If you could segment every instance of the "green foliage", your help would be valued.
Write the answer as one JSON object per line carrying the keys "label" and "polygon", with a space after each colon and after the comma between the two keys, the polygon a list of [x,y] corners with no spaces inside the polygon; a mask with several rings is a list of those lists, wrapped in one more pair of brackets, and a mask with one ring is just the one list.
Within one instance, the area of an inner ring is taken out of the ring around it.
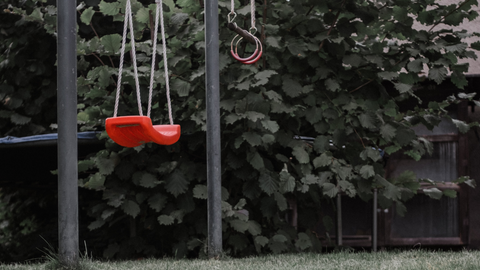
{"label": "green foliage", "polygon": [[[48,125],[56,122],[56,69],[55,64],[56,50],[56,41],[54,37],[42,30],[43,26],[34,22],[39,20],[51,23],[55,23],[54,17],[55,11],[49,8],[41,9],[36,7],[33,1],[26,1],[22,7],[14,1],[3,1],[0,5],[0,14],[1,18],[0,24],[0,137],[9,136],[23,136],[42,133],[47,131],[52,132]],[[25,16],[28,12],[29,16]]]}
{"label": "green foliage", "polygon": [[[430,1],[314,1],[269,1],[264,18],[258,15],[258,22],[265,20],[264,58],[255,65],[242,65],[229,57],[232,34],[226,27],[227,4],[220,1],[220,10],[225,19],[220,21],[220,79],[222,139],[222,207],[224,249],[236,256],[260,253],[279,253],[296,250],[319,251],[319,242],[313,227],[304,226],[297,232],[284,218],[293,200],[303,209],[318,209],[321,200],[331,198],[344,191],[349,196],[371,197],[373,187],[379,189],[380,200],[386,207],[397,201],[397,211],[403,212],[402,202],[414,195],[420,187],[418,179],[411,176],[386,180],[380,148],[388,154],[399,152],[418,160],[431,150],[431,144],[415,135],[411,128],[420,123],[432,129],[447,112],[446,107],[463,99],[473,99],[472,95],[464,94],[424,106],[413,92],[414,86],[420,82],[420,73],[428,67],[428,78],[440,84],[453,71],[451,80],[459,89],[466,85],[465,68],[457,64],[457,58],[475,58],[463,39],[471,34],[464,31],[440,30],[438,24],[456,25],[465,19],[474,19],[477,14],[467,8],[466,4],[446,6]],[[98,137],[105,141],[105,149],[79,162],[83,175],[79,185],[98,195],[89,202],[88,213],[93,218],[88,228],[102,236],[101,246],[105,257],[140,257],[169,254],[180,257],[203,255],[203,244],[207,236],[206,207],[205,139],[206,121],[204,37],[203,8],[200,1],[183,0],[164,2],[167,42],[174,120],[182,126],[182,138],[172,147],[147,144],[131,149],[122,148],[109,139],[105,132]],[[50,98],[55,95],[54,80],[49,79],[54,62],[54,51],[42,42],[55,40],[47,34],[55,34],[55,6],[27,0],[25,6],[18,4],[8,7],[8,20],[3,21],[0,48],[8,53],[0,55],[0,127],[3,134],[22,134],[24,127],[42,132],[56,120],[47,117],[54,106]],[[125,0],[107,1],[88,1],[79,6],[78,59],[78,121],[80,130],[103,130],[103,120],[113,114]],[[151,13],[154,17],[154,6],[144,1],[132,1],[143,108],[145,112],[151,65]],[[137,115],[132,62],[127,53],[121,88],[119,115]],[[162,59],[155,73],[152,119],[154,124],[168,123]],[[237,23],[243,28],[250,9],[248,5],[238,5]],[[433,187],[423,192],[434,198],[453,195]],[[397,103],[407,99],[419,106],[403,112]],[[472,124],[452,119],[461,132],[466,132]],[[413,29],[414,18],[431,29],[425,31]],[[314,137],[314,142],[296,139],[296,135]],[[37,47],[28,51],[39,55],[25,57],[27,45]],[[312,212],[311,220],[321,220],[317,210]],[[240,55],[251,47],[239,44]],[[458,180],[472,185],[471,179]],[[34,77],[39,82],[28,84]],[[386,82],[393,86],[386,90]],[[472,49],[480,47],[474,43]]]}
{"label": "green foliage", "polygon": [[[44,186],[35,188],[41,192],[30,190],[22,190],[17,187],[15,189],[7,188],[2,188],[0,195],[0,226],[2,233],[0,236],[0,255],[2,262],[7,263],[22,260],[29,257],[38,257],[42,255],[39,249],[44,247],[45,243],[40,239],[38,235],[42,235],[45,239],[51,240],[56,239],[56,233],[51,229],[56,227],[56,221],[57,215],[51,209],[56,207],[56,199],[54,195],[56,191],[53,186],[44,183]],[[29,243],[27,246],[23,243]]]}

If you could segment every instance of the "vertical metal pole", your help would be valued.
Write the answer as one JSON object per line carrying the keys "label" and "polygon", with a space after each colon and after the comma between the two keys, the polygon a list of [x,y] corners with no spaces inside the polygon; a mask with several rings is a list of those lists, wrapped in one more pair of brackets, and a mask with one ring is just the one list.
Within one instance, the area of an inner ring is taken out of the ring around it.
{"label": "vertical metal pole", "polygon": [[78,210],[78,180],[77,157],[77,86],[76,82],[77,78],[76,35],[76,1],[70,0],[57,0],[58,11],[57,24],[58,33],[57,46],[58,67],[57,65],[57,107],[58,135],[58,200],[59,256],[60,261],[63,265],[73,268],[78,265],[79,253]]}
{"label": "vertical metal pole", "polygon": [[216,258],[220,256],[222,252],[222,229],[221,206],[221,165],[220,120],[220,104],[219,77],[219,41],[218,18],[218,0],[205,0],[205,30],[206,52],[206,94],[207,128],[207,175],[208,197],[208,254],[209,258]]}
{"label": "vertical metal pole", "polygon": [[372,241],[372,250],[373,252],[377,252],[377,215],[378,217],[377,210],[377,189],[374,189],[373,194],[373,215]]}
{"label": "vertical metal pole", "polygon": [[342,246],[343,244],[342,237],[343,239],[342,228],[342,210],[341,199],[341,195],[339,192],[337,195],[336,201],[337,199],[337,221],[336,238],[337,246]]}

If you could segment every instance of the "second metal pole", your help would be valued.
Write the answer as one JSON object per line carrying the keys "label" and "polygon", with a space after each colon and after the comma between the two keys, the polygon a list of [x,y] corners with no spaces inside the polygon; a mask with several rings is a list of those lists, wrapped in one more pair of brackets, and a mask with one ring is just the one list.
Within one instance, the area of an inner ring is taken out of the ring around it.
{"label": "second metal pole", "polygon": [[58,133],[58,212],[59,259],[61,264],[70,268],[76,268],[79,260],[79,240],[78,217],[78,200],[77,129],[77,67],[76,44],[76,1],[68,1],[58,0],[57,4],[58,10],[57,25],[58,29],[57,48],[58,65],[57,70],[57,111]]}
{"label": "second metal pole", "polygon": [[373,196],[373,215],[372,241],[372,250],[373,252],[377,252],[377,229],[377,215],[378,217],[377,210],[377,189],[374,189]]}
{"label": "second metal pole", "polygon": [[219,77],[219,41],[218,18],[218,0],[205,0],[205,31],[206,53],[206,101],[207,123],[207,175],[208,197],[208,254],[209,258],[218,258],[222,252],[222,233],[221,200],[221,160],[220,127],[220,100]]}
{"label": "second metal pole", "polygon": [[341,195],[339,192],[337,195],[336,201],[337,199],[337,221],[336,226],[337,224],[336,233],[336,237],[337,243],[336,243],[339,247],[343,245],[343,235],[342,216],[342,212]]}

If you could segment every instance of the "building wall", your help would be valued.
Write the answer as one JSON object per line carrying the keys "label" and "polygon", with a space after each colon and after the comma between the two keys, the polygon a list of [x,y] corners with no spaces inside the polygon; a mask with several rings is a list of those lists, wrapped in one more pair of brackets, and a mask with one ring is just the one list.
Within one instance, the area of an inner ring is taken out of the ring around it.
{"label": "building wall", "polygon": [[[480,32],[480,16],[473,21],[469,22],[466,20],[460,25],[455,27],[451,27],[441,23],[436,27],[443,29],[452,29],[456,31],[466,30],[469,32]],[[469,71],[466,73],[469,75],[479,75],[480,73],[480,52],[475,51],[479,57],[479,60],[460,60],[459,63],[469,63]],[[456,4],[464,2],[466,0],[436,0],[440,4]],[[432,27],[426,27],[419,23],[415,23],[413,28],[427,30]],[[477,41],[480,41],[480,37],[466,38],[466,42],[470,44]],[[480,14],[480,8],[478,5],[472,8]]]}

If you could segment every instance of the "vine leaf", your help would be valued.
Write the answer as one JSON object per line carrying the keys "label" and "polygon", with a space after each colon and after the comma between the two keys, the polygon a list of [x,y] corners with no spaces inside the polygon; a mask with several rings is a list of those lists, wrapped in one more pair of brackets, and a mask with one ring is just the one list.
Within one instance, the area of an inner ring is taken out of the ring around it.
{"label": "vine leaf", "polygon": [[373,129],[377,127],[376,126],[375,121],[371,115],[366,113],[364,113],[359,116],[359,120],[362,126],[369,129]]}
{"label": "vine leaf", "polygon": [[144,173],[141,177],[139,183],[142,186],[148,188],[152,188],[156,186],[161,182],[157,180],[156,176],[150,173]]}
{"label": "vine leaf", "polygon": [[131,200],[125,200],[125,201],[122,206],[123,211],[134,218],[140,213],[140,209],[139,205],[135,202]]}
{"label": "vine leaf", "polygon": [[272,238],[269,242],[269,247],[274,253],[278,254],[288,249],[288,248],[285,242],[289,241],[288,240],[285,236],[280,234],[276,234],[276,235],[272,237]]}
{"label": "vine leaf", "polygon": [[194,198],[201,199],[207,199],[208,197],[208,190],[206,185],[202,185],[198,184],[200,185],[196,185],[193,190],[193,194]]}
{"label": "vine leaf", "polygon": [[95,14],[95,10],[94,12],[93,7],[89,7],[89,8],[83,11],[80,17],[81,22],[82,22],[87,25],[89,25],[94,14]]}
{"label": "vine leaf", "polygon": [[332,198],[336,196],[338,192],[338,189],[334,184],[330,183],[324,183],[323,186],[323,194],[331,198]]}
{"label": "vine leaf", "polygon": [[268,120],[262,120],[261,122],[263,127],[273,133],[276,133],[280,128],[277,122],[276,121]]}
{"label": "vine leaf", "polygon": [[380,133],[382,136],[386,141],[390,141],[395,137],[396,133],[396,129],[392,126],[388,124],[384,124],[386,125],[382,125],[380,129]]}
{"label": "vine leaf", "polygon": [[232,220],[229,222],[232,227],[233,228],[237,231],[241,233],[243,233],[249,228],[249,224],[248,221],[236,220]]}
{"label": "vine leaf", "polygon": [[24,125],[30,122],[31,120],[31,118],[29,117],[23,116],[17,113],[12,113],[10,117],[11,122],[18,125]]}
{"label": "vine leaf", "polygon": [[306,233],[302,232],[298,234],[298,238],[295,244],[295,246],[301,250],[305,250],[311,247],[312,247],[312,243],[310,238]]}
{"label": "vine leaf", "polygon": [[114,159],[110,158],[105,158],[99,157],[95,159],[95,163],[99,170],[100,174],[105,175],[109,175],[113,172],[115,167],[115,163]]}
{"label": "vine leaf", "polygon": [[262,247],[264,247],[267,243],[268,245],[269,239],[267,237],[259,235],[260,236],[256,236],[254,241],[256,241],[254,242]]}
{"label": "vine leaf", "polygon": [[93,222],[89,224],[88,229],[92,231],[93,230],[97,229],[103,226],[106,222],[105,220],[97,220],[93,221]]}
{"label": "vine leaf", "polygon": [[288,207],[287,201],[285,197],[280,193],[279,192],[275,192],[274,195],[274,197],[276,201],[280,211],[283,211],[287,209]]}
{"label": "vine leaf", "polygon": [[175,79],[174,81],[173,79],[172,85],[171,85],[174,90],[175,88],[177,92],[180,97],[185,97],[189,95],[191,88],[191,87],[190,83],[187,82],[179,79]]}
{"label": "vine leaf", "polygon": [[375,172],[373,166],[369,165],[365,165],[361,167],[360,171],[360,175],[364,178],[366,179],[371,177],[375,176]]}
{"label": "vine leaf", "polygon": [[440,84],[446,77],[448,73],[447,69],[446,68],[442,66],[443,67],[436,67],[430,68],[428,75],[428,78],[435,81],[438,84]]}
{"label": "vine leaf", "polygon": [[115,2],[109,3],[102,0],[99,4],[100,12],[104,14],[105,15],[115,16],[116,15],[120,12],[120,2]]}
{"label": "vine leaf", "polygon": [[188,187],[188,181],[185,177],[183,173],[178,171],[175,171],[167,177],[165,187],[167,191],[176,197],[186,191]]}
{"label": "vine leaf", "polygon": [[289,96],[291,97],[295,97],[299,96],[302,92],[302,88],[301,84],[294,80],[288,77],[285,77],[283,80],[282,88],[285,93]]}
{"label": "vine leaf", "polygon": [[280,38],[278,37],[272,36],[268,36],[266,39],[266,41],[267,45],[268,45],[275,48],[280,49],[283,47],[280,44]]}
{"label": "vine leaf", "polygon": [[143,7],[139,9],[135,15],[135,20],[138,22],[143,23],[145,24],[149,22],[149,10]]}
{"label": "vine leaf", "polygon": [[249,162],[254,168],[258,170],[263,169],[265,165],[264,164],[263,158],[261,156],[258,152],[253,152],[255,153],[249,153],[247,157],[247,158]]}
{"label": "vine leaf", "polygon": [[386,188],[383,191],[383,195],[388,199],[394,200],[396,201],[400,200],[401,196],[400,188],[399,188],[388,181],[379,175],[377,174],[375,177],[376,181],[380,184]]}
{"label": "vine leaf", "polygon": [[296,158],[299,162],[300,163],[305,164],[309,162],[310,160],[309,155],[306,150],[305,150],[303,146],[296,146],[295,148],[294,146],[292,153]]}
{"label": "vine leaf", "polygon": [[427,189],[423,189],[423,192],[428,196],[431,198],[436,199],[440,199],[442,197],[443,193],[442,191],[437,188],[429,188]]}
{"label": "vine leaf", "polygon": [[455,119],[452,119],[452,121],[461,133],[465,134],[470,128],[468,124],[463,121]]}
{"label": "vine leaf", "polygon": [[161,194],[156,194],[154,195],[148,199],[148,205],[157,212],[160,212],[163,208],[165,205],[167,200],[166,196],[165,196]]}
{"label": "vine leaf", "polygon": [[321,155],[313,160],[313,164],[315,168],[323,167],[325,166],[329,166],[332,162],[332,157],[326,153],[322,153]]}
{"label": "vine leaf", "polygon": [[277,180],[269,174],[267,173],[263,173],[260,175],[259,182],[260,187],[266,194],[271,195],[276,191],[278,190],[279,186],[279,184]]}
{"label": "vine leaf", "polygon": [[244,132],[242,136],[251,146],[255,146],[254,147],[262,144],[262,137],[258,134],[254,132]]}
{"label": "vine leaf", "polygon": [[160,215],[157,219],[160,224],[163,225],[172,225],[174,222],[174,217],[167,215]]}
{"label": "vine leaf", "polygon": [[449,189],[445,190],[442,191],[443,195],[444,195],[451,198],[456,198],[457,196],[457,192],[454,190],[447,190]]}
{"label": "vine leaf", "polygon": [[108,35],[101,37],[100,41],[101,43],[104,47],[106,53],[109,54],[116,54],[120,51],[122,37],[118,34],[110,34],[112,35]]}
{"label": "vine leaf", "polygon": [[89,177],[89,178],[88,182],[84,184],[84,187],[87,188],[96,190],[100,190],[104,189],[105,177],[105,176],[98,172],[93,175],[94,176]]}
{"label": "vine leaf", "polygon": [[285,171],[282,171],[280,174],[280,186],[282,193],[293,192],[295,189],[296,184],[295,182],[295,178]]}

